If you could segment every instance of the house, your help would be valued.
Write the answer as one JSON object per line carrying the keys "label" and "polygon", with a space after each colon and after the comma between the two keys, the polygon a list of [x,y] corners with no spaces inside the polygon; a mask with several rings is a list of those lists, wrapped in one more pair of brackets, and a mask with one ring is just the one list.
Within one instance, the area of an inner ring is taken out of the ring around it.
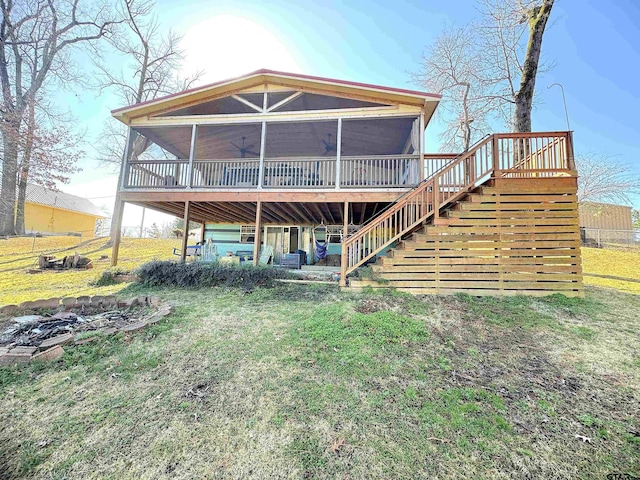
{"label": "house", "polygon": [[95,236],[96,226],[105,221],[106,215],[87,199],[59,191],[55,191],[38,185],[28,184],[26,189],[25,212],[25,231],[31,233],[68,234],[77,234],[87,237]]}
{"label": "house", "polygon": [[[255,263],[262,247],[273,246],[275,258],[297,248],[312,256],[314,227],[324,225],[336,244],[329,245],[340,254],[341,286],[393,287],[415,293],[447,293],[462,291],[478,294],[513,294],[517,293],[582,295],[582,285],[575,172],[570,131],[490,135],[464,153],[426,154],[424,133],[441,97],[429,93],[262,69],[244,76],[115,110],[111,114],[129,127],[126,158],[122,168],[114,216],[113,264],[117,263],[120,223],[126,201],[204,224],[203,233],[253,250]],[[131,145],[139,135],[149,140],[158,151],[144,158],[134,158]],[[347,279],[361,266],[373,262],[374,280]],[[184,257],[188,240],[184,238],[182,252]]]}

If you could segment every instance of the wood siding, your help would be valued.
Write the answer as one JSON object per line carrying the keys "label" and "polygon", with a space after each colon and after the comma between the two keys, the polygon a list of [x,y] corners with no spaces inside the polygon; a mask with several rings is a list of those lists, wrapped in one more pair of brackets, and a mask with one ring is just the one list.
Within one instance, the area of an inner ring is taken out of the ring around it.
{"label": "wood siding", "polygon": [[432,293],[443,294],[459,292],[480,295],[511,295],[515,294],[544,295],[559,293],[569,296],[582,296],[583,292],[576,190],[576,178],[564,178],[494,179],[456,203],[445,212],[445,225],[427,225],[400,243],[373,265],[376,280],[352,280],[350,286],[394,287],[413,293]]}

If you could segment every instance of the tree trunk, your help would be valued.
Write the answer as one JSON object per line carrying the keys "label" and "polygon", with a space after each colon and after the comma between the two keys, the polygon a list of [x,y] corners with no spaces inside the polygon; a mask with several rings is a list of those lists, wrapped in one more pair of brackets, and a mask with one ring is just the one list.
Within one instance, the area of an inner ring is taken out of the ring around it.
{"label": "tree trunk", "polygon": [[16,234],[21,235],[25,234],[25,211],[26,193],[28,177],[28,165],[27,165],[20,168],[19,180],[18,181],[18,190],[15,223]]}
{"label": "tree trunk", "polygon": [[515,99],[514,128],[515,132],[531,132],[531,113],[537,72],[541,50],[543,34],[555,0],[543,0],[542,4],[531,9],[527,13],[529,28],[529,37],[519,90],[516,92]]}
{"label": "tree trunk", "polygon": [[24,133],[26,139],[22,156],[22,161],[19,166],[18,187],[17,203],[16,210],[15,227],[16,233],[20,235],[25,233],[25,212],[26,192],[29,175],[30,165],[33,148],[35,131],[36,127],[35,122],[35,107],[34,102],[30,102],[28,110],[27,129]]}
{"label": "tree trunk", "polygon": [[16,185],[18,164],[18,146],[17,141],[13,136],[13,132],[3,132],[5,137],[4,140],[4,156],[2,168],[2,180],[0,194],[0,235],[15,235],[15,230]]}

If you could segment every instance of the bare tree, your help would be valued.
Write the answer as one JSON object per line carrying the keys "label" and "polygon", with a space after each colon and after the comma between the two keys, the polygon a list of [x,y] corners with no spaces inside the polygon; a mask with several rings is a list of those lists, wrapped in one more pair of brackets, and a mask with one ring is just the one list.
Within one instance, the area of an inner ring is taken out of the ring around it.
{"label": "bare tree", "polygon": [[577,155],[575,159],[577,168],[580,173],[578,180],[578,202],[605,202],[631,204],[630,195],[640,194],[640,177],[627,165],[607,156],[598,154],[590,154],[588,155]]}
{"label": "bare tree", "polygon": [[439,36],[423,58],[422,71],[413,77],[418,82],[443,94],[442,109],[447,127],[443,138],[445,145],[464,148],[488,131],[491,123],[501,121],[510,129],[517,132],[531,130],[531,113],[534,103],[536,77],[541,70],[540,61],[542,46],[542,37],[555,0],[478,0],[480,18],[463,27],[456,29],[447,29]]}
{"label": "bare tree", "polygon": [[[15,218],[14,214],[19,162],[19,141],[23,124],[27,120],[29,105],[35,105],[37,96],[49,81],[58,80],[63,81],[72,79],[70,52],[74,47],[89,45],[108,34],[114,23],[106,6],[94,3],[80,5],[80,0],[25,0],[15,4],[13,0],[0,0],[0,9],[2,16],[0,23],[0,85],[2,90],[0,131],[3,143],[3,151],[0,214],[0,234],[15,234]],[[34,125],[27,123],[27,127]]]}
{"label": "bare tree", "polygon": [[481,0],[481,10],[483,18],[479,32],[480,50],[485,53],[484,58],[487,67],[484,73],[485,81],[493,83],[495,98],[502,101],[503,106],[513,106],[512,129],[516,132],[531,132],[531,115],[534,97],[536,80],[539,69],[543,36],[555,0]]}
{"label": "bare tree", "polygon": [[[77,147],[81,141],[79,136],[73,134],[69,129],[71,121],[67,119],[58,123],[52,123],[43,118],[37,118],[36,105],[30,105],[27,110],[26,117],[18,143],[19,147],[19,158],[15,228],[17,234],[25,234],[25,207],[27,188],[28,183],[38,184],[55,191],[59,183],[68,183],[69,175],[80,170],[75,165],[84,153]],[[54,110],[50,107],[43,110],[50,113]],[[63,117],[55,114],[54,119]]]}
{"label": "bare tree", "polygon": [[443,96],[440,115],[444,117],[447,126],[441,137],[444,150],[468,150],[473,138],[481,136],[488,132],[487,116],[491,113],[492,103],[486,83],[481,76],[482,71],[481,56],[474,34],[476,25],[472,23],[463,27],[449,27],[438,37],[423,56],[421,72],[413,75],[414,81]]}
{"label": "bare tree", "polygon": [[[178,47],[182,38],[171,31],[163,31],[155,13],[155,2],[151,0],[123,0],[120,6],[122,17],[126,19],[119,33],[110,38],[111,43],[123,57],[125,68],[116,71],[111,64],[97,63],[100,74],[100,90],[111,89],[126,105],[131,105],[187,89],[202,76],[203,72],[197,72],[189,76],[183,76],[178,73],[184,59],[183,51]],[[110,119],[105,126],[100,147],[99,158],[101,163],[116,171],[120,169],[125,141],[125,132],[121,125]],[[136,136],[132,146],[131,159],[137,159],[150,148],[151,142],[143,136]]]}

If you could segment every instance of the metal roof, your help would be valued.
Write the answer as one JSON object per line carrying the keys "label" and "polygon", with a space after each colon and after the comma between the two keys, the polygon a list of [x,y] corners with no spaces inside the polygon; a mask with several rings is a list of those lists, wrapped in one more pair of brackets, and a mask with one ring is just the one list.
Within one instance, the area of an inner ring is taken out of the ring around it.
{"label": "metal roof", "polygon": [[99,217],[106,218],[105,213],[98,209],[92,202],[85,198],[58,191],[54,191],[38,185],[28,184],[26,192],[26,202],[55,207],[61,209],[77,212]]}

